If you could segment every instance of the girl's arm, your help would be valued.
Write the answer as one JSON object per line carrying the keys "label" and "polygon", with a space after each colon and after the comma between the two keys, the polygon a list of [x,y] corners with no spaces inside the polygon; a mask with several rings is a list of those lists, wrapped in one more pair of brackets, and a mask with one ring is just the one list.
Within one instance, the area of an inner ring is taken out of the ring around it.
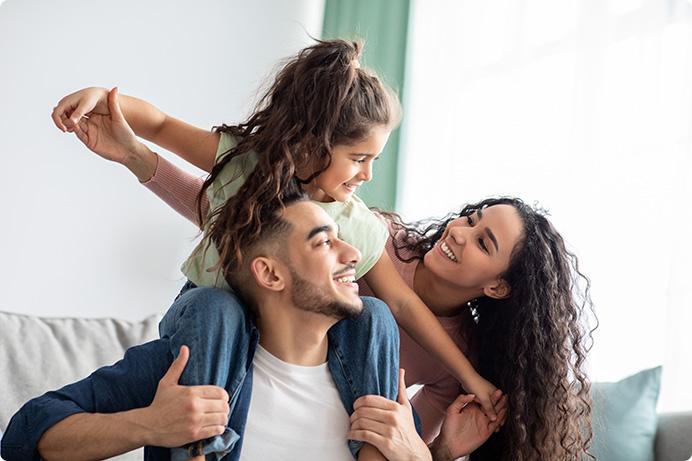
{"label": "girl's arm", "polygon": [[452,340],[432,313],[409,286],[401,278],[389,256],[385,251],[375,265],[364,277],[376,296],[384,301],[390,308],[397,322],[418,344],[429,352],[435,357],[457,378],[468,393],[474,394],[488,416],[493,420],[497,418],[491,398],[493,392],[498,389],[479,375],[466,357]]}
{"label": "girl's arm", "polygon": [[[148,102],[134,97],[122,95],[119,100],[122,113],[135,134],[156,144],[174,153],[194,165],[208,172],[213,167],[220,134],[196,127],[169,116]],[[80,90],[63,98],[53,110],[52,117],[57,127],[63,131],[73,131],[82,118],[95,114],[109,116],[110,112],[107,100],[109,92],[106,88],[91,87]]]}

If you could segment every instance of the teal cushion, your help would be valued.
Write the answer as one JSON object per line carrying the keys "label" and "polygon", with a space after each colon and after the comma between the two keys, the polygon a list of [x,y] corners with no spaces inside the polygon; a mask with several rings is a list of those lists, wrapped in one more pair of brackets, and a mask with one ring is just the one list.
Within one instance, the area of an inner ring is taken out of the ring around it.
{"label": "teal cushion", "polygon": [[599,461],[652,461],[654,457],[654,441],[657,423],[656,407],[659,394],[661,370],[661,366],[645,370],[614,383],[594,383],[592,388],[593,408],[593,426],[594,440],[591,451]]}

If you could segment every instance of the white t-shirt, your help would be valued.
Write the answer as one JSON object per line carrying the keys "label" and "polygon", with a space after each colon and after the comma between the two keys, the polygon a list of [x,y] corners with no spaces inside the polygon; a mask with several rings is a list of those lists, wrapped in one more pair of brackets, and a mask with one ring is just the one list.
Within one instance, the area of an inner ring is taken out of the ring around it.
{"label": "white t-shirt", "polygon": [[342,403],[327,364],[309,367],[290,364],[280,360],[258,345],[253,361],[253,373],[252,394],[240,458],[241,461],[277,460],[328,461],[354,460],[348,448],[346,434],[350,426],[349,417]]}

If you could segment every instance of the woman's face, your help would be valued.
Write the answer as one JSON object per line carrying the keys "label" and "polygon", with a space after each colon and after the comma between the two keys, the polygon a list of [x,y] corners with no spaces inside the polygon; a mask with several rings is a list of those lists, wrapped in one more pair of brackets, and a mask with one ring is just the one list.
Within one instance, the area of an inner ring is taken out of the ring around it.
{"label": "woman's face", "polygon": [[433,248],[424,255],[424,265],[435,276],[448,284],[472,293],[476,292],[478,297],[483,294],[494,297],[505,297],[508,293],[493,293],[492,288],[500,282],[499,276],[508,268],[512,251],[522,236],[523,224],[515,208],[510,205],[495,205],[473,213],[472,215],[455,219],[448,224],[443,235]]}

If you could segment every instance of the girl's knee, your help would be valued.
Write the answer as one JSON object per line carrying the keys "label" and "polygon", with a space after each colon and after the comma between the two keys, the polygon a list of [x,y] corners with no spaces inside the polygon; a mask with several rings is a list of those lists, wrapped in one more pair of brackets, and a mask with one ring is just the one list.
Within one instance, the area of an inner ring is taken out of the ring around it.
{"label": "girl's knee", "polygon": [[362,321],[378,325],[379,327],[386,328],[397,329],[397,324],[387,304],[378,298],[362,296],[363,308],[360,318]]}
{"label": "girl's knee", "polygon": [[198,287],[187,291],[177,299],[166,314],[164,321],[170,324],[171,320],[178,325],[182,323],[205,325],[217,328],[221,326],[239,326],[245,322],[246,316],[243,305],[236,295],[228,291],[216,288]]}

